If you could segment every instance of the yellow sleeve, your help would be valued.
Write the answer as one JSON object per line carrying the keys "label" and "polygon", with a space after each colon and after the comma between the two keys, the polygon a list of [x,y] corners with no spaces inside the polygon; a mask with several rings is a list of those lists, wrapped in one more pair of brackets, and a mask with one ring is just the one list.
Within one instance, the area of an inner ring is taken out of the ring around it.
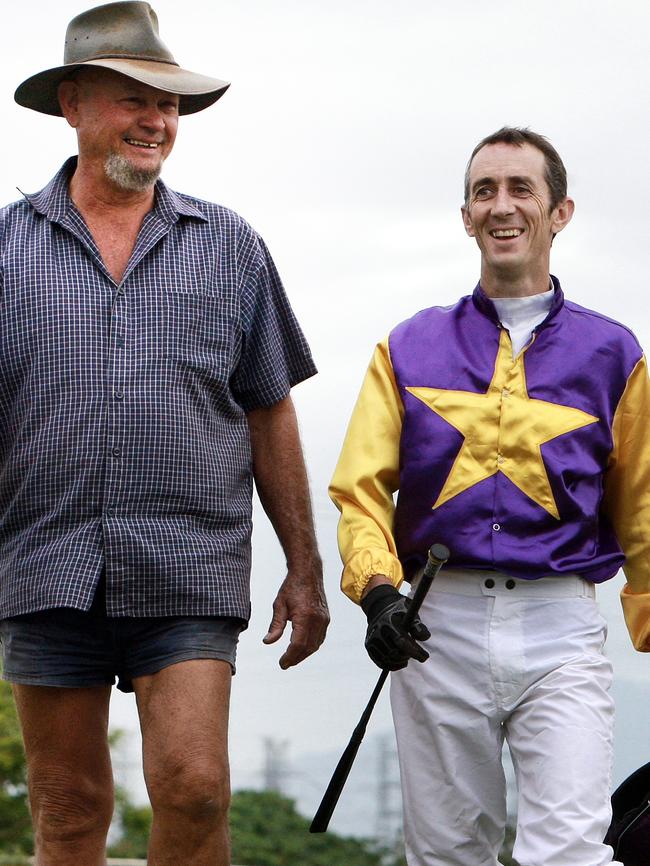
{"label": "yellow sleeve", "polygon": [[377,346],[367,372],[349,424],[339,460],[329,490],[330,496],[341,513],[338,531],[339,550],[344,564],[341,585],[342,591],[358,604],[364,588],[373,574],[384,574],[399,588],[403,579],[402,567],[397,557],[393,533],[394,502],[393,495],[399,485],[399,448],[403,411],[390,360],[387,338]]}
{"label": "yellow sleeve", "polygon": [[621,594],[625,619],[634,646],[639,651],[650,652],[650,383],[645,357],[642,357],[632,371],[614,417],[613,426],[614,445],[605,479],[603,507],[610,519],[626,558],[623,568],[627,581]]}

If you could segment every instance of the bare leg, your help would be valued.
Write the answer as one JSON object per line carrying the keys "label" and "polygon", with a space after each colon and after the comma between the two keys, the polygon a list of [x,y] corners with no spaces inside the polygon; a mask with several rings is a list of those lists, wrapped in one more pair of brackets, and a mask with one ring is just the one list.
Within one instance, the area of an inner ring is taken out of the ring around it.
{"label": "bare leg", "polygon": [[151,676],[140,677],[134,680],[143,737],[144,773],[154,814],[148,861],[149,866],[178,866],[179,861],[199,866],[230,866],[230,852],[227,817],[230,798],[230,790],[227,742],[231,670],[228,663],[217,660],[194,660],[174,664]]}
{"label": "bare leg", "polygon": [[13,685],[13,689],[23,734],[26,753],[30,802],[34,827],[37,866],[70,866],[73,862],[89,866],[104,866],[106,838],[113,809],[113,783],[107,734],[110,687],[76,689],[36,686]]}

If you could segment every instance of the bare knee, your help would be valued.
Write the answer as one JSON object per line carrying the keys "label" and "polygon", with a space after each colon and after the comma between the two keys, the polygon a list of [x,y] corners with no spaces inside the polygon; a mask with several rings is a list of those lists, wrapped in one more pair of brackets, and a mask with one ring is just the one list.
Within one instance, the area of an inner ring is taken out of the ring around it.
{"label": "bare knee", "polygon": [[147,781],[151,802],[154,813],[172,812],[191,820],[211,824],[218,824],[226,819],[230,803],[230,785],[228,767],[220,762],[200,758],[179,759],[172,766],[149,773]]}
{"label": "bare knee", "polygon": [[67,769],[50,768],[29,773],[29,793],[35,832],[38,839],[44,842],[70,842],[97,835],[107,835],[113,809],[113,790],[111,781],[100,781],[74,773]]}

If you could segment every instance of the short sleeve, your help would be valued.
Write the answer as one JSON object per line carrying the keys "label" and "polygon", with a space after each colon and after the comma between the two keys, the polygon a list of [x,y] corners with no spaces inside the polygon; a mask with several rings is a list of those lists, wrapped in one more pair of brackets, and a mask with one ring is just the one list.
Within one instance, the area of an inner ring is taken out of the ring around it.
{"label": "short sleeve", "polygon": [[231,387],[236,400],[246,412],[275,404],[286,397],[293,386],[317,373],[308,344],[291,307],[275,265],[263,240],[253,232],[248,251],[248,265],[245,272],[241,298],[242,336],[242,350],[238,365],[231,379]]}

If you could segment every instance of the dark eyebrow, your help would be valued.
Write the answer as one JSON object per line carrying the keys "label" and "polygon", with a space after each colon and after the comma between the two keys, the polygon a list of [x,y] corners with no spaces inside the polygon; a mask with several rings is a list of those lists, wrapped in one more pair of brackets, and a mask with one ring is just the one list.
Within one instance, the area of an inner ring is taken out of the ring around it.
{"label": "dark eyebrow", "polygon": [[487,177],[488,176],[478,179],[473,183],[471,188],[473,193],[477,188],[482,186],[487,185],[494,183],[493,178]]}
{"label": "dark eyebrow", "polygon": [[[512,184],[525,184],[529,186],[533,186],[533,181],[531,178],[524,176],[518,176],[508,176],[507,181]],[[490,185],[495,183],[494,178],[487,176],[478,179],[473,183],[471,188],[473,193],[478,188],[485,185]]]}

